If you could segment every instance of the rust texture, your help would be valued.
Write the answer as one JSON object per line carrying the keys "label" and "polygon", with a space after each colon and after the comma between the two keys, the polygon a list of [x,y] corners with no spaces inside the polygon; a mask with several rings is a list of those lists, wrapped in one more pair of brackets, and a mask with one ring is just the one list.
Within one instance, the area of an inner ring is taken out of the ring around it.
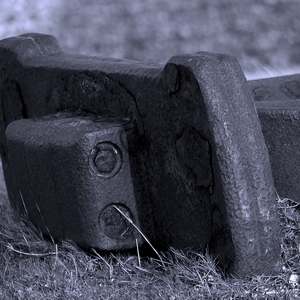
{"label": "rust texture", "polygon": [[[203,251],[208,247],[210,252],[217,257],[224,270],[240,276],[275,272],[280,258],[280,241],[275,192],[268,152],[250,89],[237,60],[227,55],[202,52],[172,57],[165,65],[64,54],[53,37],[39,34],[28,34],[0,41],[0,67],[1,71],[0,92],[0,131],[1,153],[5,178],[11,203],[21,211],[25,201],[30,218],[48,234],[47,229],[56,238],[71,238],[84,247],[93,246],[103,250],[120,250],[134,247],[134,238],[142,246],[145,242],[123,215],[132,220],[158,249],[176,248]],[[121,120],[128,119],[129,129],[124,125],[99,127],[98,122],[105,124],[105,120]],[[90,168],[89,158],[100,173],[109,173],[102,177]],[[43,226],[34,204],[39,204],[40,215],[45,216]],[[63,116],[65,112],[72,115],[67,123]],[[289,92],[296,86],[290,83],[287,88]],[[261,98],[268,94],[257,90]],[[120,216],[114,206],[124,213]],[[105,147],[97,146],[105,142]]]}

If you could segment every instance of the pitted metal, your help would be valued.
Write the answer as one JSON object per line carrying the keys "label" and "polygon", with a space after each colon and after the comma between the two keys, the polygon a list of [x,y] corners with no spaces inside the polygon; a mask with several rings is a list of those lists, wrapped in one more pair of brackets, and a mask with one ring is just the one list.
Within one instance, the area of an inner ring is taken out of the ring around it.
{"label": "pitted metal", "polygon": [[[264,105],[273,95],[273,89],[263,83],[248,84],[236,58],[225,55],[202,52],[172,57],[165,66],[148,63],[97,58],[69,56],[64,54],[53,37],[45,35],[31,34],[20,37],[2,40],[0,44],[0,67],[2,74],[0,85],[0,128],[1,152],[6,182],[12,204],[22,210],[22,200],[16,191],[21,191],[32,221],[47,233],[35,206],[36,202],[51,233],[56,238],[71,238],[82,247],[94,247],[104,250],[121,250],[136,247],[136,238],[141,247],[145,242],[141,235],[130,225],[129,218],[158,250],[172,247],[180,249],[191,248],[199,252],[209,248],[224,270],[239,275],[271,273],[277,270],[280,259],[280,241],[275,192],[269,157],[263,134],[268,127],[263,125],[264,111],[254,104],[253,96]],[[297,84],[289,82],[280,91],[297,97]]]}

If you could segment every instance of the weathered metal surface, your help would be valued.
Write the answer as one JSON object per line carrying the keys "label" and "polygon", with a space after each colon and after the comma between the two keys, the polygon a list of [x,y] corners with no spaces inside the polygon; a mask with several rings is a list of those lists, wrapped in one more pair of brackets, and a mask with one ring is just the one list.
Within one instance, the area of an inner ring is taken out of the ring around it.
{"label": "weathered metal surface", "polygon": [[[53,206],[48,206],[54,196],[65,195],[55,213],[63,218],[67,208],[74,205],[73,210],[85,207],[82,226],[63,232],[57,226],[55,238],[82,236],[87,222],[97,223],[99,213],[103,218],[95,231],[86,229],[90,236],[83,241],[78,237],[78,243],[87,246],[91,243],[101,249],[108,249],[111,244],[93,233],[100,231],[113,240],[128,225],[116,226],[121,217],[111,208],[100,212],[103,207],[96,195],[101,194],[94,183],[89,193],[94,191],[94,196],[88,200],[79,193],[90,190],[88,181],[94,182],[91,171],[87,172],[88,163],[79,157],[89,154],[96,160],[94,144],[89,144],[79,150],[74,160],[79,162],[78,169],[71,165],[73,160],[63,165],[62,157],[46,145],[49,135],[53,140],[52,146],[57,150],[61,145],[67,156],[69,151],[65,143],[63,131],[57,129],[57,140],[64,140],[59,146],[55,136],[56,127],[51,125],[34,130],[33,120],[13,121],[17,120],[38,118],[37,124],[41,124],[41,117],[66,111],[82,115],[92,114],[100,118],[129,119],[136,131],[134,135],[136,148],[134,153],[127,152],[128,163],[126,173],[130,172],[132,183],[121,188],[119,183],[115,188],[116,200],[113,204],[129,207],[123,214],[130,215],[157,248],[162,249],[167,247],[184,248],[189,247],[200,251],[208,247],[217,256],[224,269],[239,275],[254,273],[272,273],[278,265],[280,250],[280,239],[274,188],[268,154],[251,93],[246,80],[236,59],[226,55],[201,52],[196,54],[172,57],[165,66],[139,62],[68,55],[64,54],[53,37],[44,35],[30,34],[0,41],[1,93],[0,126],[1,152],[5,177],[10,199],[13,205],[22,207],[22,201],[33,206],[36,200],[45,214],[51,213]],[[47,159],[55,159],[57,154],[61,162],[54,165],[55,171],[63,186],[66,182],[65,178],[73,172],[72,183],[74,190],[71,197],[64,191],[55,191],[48,182],[55,179],[39,181],[36,177],[36,195],[30,196],[29,191],[25,192],[27,198],[22,200],[27,181],[18,186],[19,192],[15,191],[20,176],[28,174],[27,168],[39,168],[44,162],[42,153],[35,155],[44,144]],[[45,131],[45,138],[33,138],[35,146],[29,157],[39,157],[35,164],[33,158],[23,169],[18,167],[24,158],[24,152],[32,142],[31,135],[17,135],[24,131],[36,134]],[[116,249],[132,246],[131,242],[114,242]],[[93,173],[101,186],[115,178],[102,178]],[[33,208],[28,211],[31,218],[38,225],[38,217]],[[45,184],[45,190],[50,195],[47,201],[42,200],[46,192],[40,191],[39,185]],[[76,190],[78,183],[77,175],[82,173],[83,188]],[[69,214],[69,221],[76,223],[78,214]],[[123,192],[130,194],[130,200],[122,197]],[[100,168],[111,168],[102,163],[100,154]],[[23,142],[23,150],[13,150]],[[48,218],[47,226],[53,222]],[[76,205],[71,201],[76,197]],[[113,224],[109,229],[105,224]]]}
{"label": "weathered metal surface", "polygon": [[[28,213],[30,217],[43,232],[53,235],[56,239],[68,238],[85,247],[93,247],[105,250],[114,250],[129,249],[136,246],[136,238],[141,242],[141,237],[134,231],[130,231],[128,222],[119,217],[112,217],[119,212],[113,210],[113,205],[120,205],[132,219],[134,223],[148,233],[151,222],[139,224],[136,199],[141,197],[134,188],[133,169],[138,167],[128,155],[132,152],[135,141],[129,139],[134,136],[131,131],[133,130],[129,120],[120,120],[73,116],[63,113],[57,115],[34,119],[23,119],[10,123],[6,132],[10,169],[14,182],[14,189],[10,191],[12,199],[17,199],[21,197],[22,202],[17,202],[18,208]],[[146,204],[142,209],[147,209]],[[138,175],[143,176],[140,171]]]}
{"label": "weathered metal surface", "polygon": [[248,84],[254,96],[255,102],[269,154],[275,186],[276,190],[281,197],[285,197],[300,202],[300,186],[299,182],[300,176],[300,153],[299,149],[300,145],[300,75],[296,75],[249,81]]}

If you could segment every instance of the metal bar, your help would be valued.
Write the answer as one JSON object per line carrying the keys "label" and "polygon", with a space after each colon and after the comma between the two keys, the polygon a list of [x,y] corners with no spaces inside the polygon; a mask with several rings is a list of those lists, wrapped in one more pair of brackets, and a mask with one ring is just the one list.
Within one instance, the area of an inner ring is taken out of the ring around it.
{"label": "metal bar", "polygon": [[[130,233],[143,245],[143,239],[111,208],[116,204],[139,227],[157,249],[172,247],[183,249],[188,247],[200,252],[207,248],[216,256],[223,269],[240,277],[251,273],[262,274],[271,273],[277,270],[280,259],[280,240],[275,193],[268,152],[251,92],[243,73],[236,59],[226,55],[207,53],[177,56],[170,59],[165,66],[148,63],[68,55],[64,54],[52,36],[29,34],[0,41],[0,140],[4,174],[11,203],[20,208],[22,204],[21,191],[34,223],[43,228],[34,204],[38,204],[50,233],[56,238],[72,237],[82,247],[94,246],[104,250],[135,247]],[[114,176],[100,176],[95,169],[112,168]],[[99,127],[97,120],[114,120],[112,126]],[[125,119],[130,123],[130,130],[117,122]],[[122,153],[124,165],[116,164],[118,153]],[[86,130],[93,138],[93,142],[86,142]],[[52,211],[59,225],[52,224]],[[67,118],[61,112],[68,112],[72,116]],[[96,147],[105,142],[105,148]],[[53,173],[46,174],[49,168]]]}

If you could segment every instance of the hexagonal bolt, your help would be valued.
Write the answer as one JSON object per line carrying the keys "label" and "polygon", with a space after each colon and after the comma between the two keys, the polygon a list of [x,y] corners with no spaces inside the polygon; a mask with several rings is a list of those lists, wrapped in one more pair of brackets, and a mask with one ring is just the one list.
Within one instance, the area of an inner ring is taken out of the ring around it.
{"label": "hexagonal bolt", "polygon": [[104,178],[110,178],[117,174],[121,168],[123,162],[122,155],[121,151],[118,146],[110,142],[101,142],[96,145],[91,151],[89,158],[89,164],[94,173],[98,176]]}
{"label": "hexagonal bolt", "polygon": [[114,207],[115,206],[123,212],[126,217],[132,219],[132,214],[129,208],[122,204],[110,204],[102,210],[102,211],[99,215],[99,225],[101,230],[108,236],[115,239],[126,238],[130,235],[131,231],[130,230],[130,224],[125,217],[120,214]]}

